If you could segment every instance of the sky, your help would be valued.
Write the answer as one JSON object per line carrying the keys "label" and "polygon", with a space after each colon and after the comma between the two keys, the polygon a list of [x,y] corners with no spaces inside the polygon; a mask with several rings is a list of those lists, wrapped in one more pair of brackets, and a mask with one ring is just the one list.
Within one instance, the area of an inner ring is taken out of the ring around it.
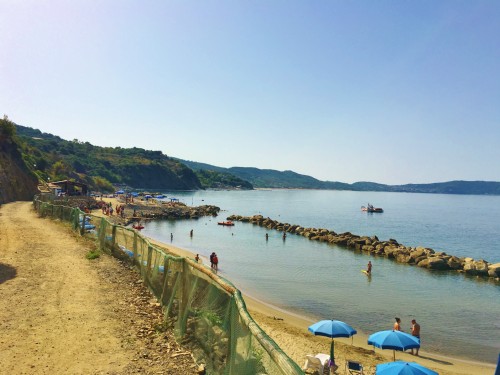
{"label": "sky", "polygon": [[66,0],[0,0],[0,112],[16,123],[72,140],[76,139],[101,146],[160,150],[168,156],[226,167],[236,166],[295,171],[321,180],[346,182],[369,181],[390,184],[425,183],[464,180],[500,181],[500,2],[496,0],[394,0],[360,1],[318,0],[143,0]]}

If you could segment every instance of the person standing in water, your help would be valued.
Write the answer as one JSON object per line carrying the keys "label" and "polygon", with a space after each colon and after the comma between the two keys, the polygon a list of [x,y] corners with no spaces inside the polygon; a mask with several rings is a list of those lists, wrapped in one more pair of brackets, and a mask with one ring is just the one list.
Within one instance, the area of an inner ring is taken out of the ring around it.
{"label": "person standing in water", "polygon": [[218,258],[216,253],[214,253],[214,255],[212,259],[213,263],[213,268],[216,273],[218,270]]}
{"label": "person standing in water", "polygon": [[[413,319],[411,321],[411,335],[417,338],[420,344],[420,325],[415,321],[417,320]],[[414,353],[413,349],[411,349],[411,354],[414,355],[418,356],[419,350],[419,348],[414,349],[416,350],[415,354]]]}
{"label": "person standing in water", "polygon": [[396,317],[395,318],[395,322],[393,328],[394,331],[401,331],[401,322],[400,318]]}
{"label": "person standing in water", "polygon": [[369,261],[367,267],[367,274],[371,275],[372,269],[372,265],[371,261]]}

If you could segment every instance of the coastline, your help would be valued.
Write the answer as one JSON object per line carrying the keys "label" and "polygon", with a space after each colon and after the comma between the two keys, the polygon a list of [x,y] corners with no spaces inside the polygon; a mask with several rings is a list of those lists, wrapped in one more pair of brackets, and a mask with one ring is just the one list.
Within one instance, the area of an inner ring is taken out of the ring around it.
{"label": "coastline", "polygon": [[[317,337],[308,332],[307,328],[313,321],[290,311],[286,311],[252,297],[250,293],[242,291],[246,305],[252,317],[257,323],[278,345],[282,350],[300,366],[304,364],[306,354],[329,353],[330,339],[323,337]],[[392,351],[388,350],[374,349],[366,344],[367,340],[367,334],[359,333],[353,337],[353,346],[350,339],[335,339],[335,357],[337,363],[340,367],[339,371],[343,371],[346,359],[359,361],[367,368],[373,367],[377,364],[392,361]],[[492,373],[495,365],[491,364],[474,362],[461,358],[450,358],[420,351],[421,356],[417,357],[397,351],[396,360],[415,361],[444,375],[464,374],[476,375]],[[194,252],[154,240],[150,238],[151,241],[172,254],[194,258]],[[203,259],[203,263],[207,264],[207,259]],[[220,276],[224,276],[223,271]]]}
{"label": "coastline", "polygon": [[[252,317],[257,323],[278,345],[282,350],[300,366],[303,365],[307,354],[329,353],[330,338],[313,336],[307,329],[314,321],[308,318],[269,304],[254,297],[248,292],[241,290],[246,306]],[[495,365],[472,361],[462,358],[453,358],[429,353],[424,351],[417,357],[408,353],[396,352],[396,360],[415,361],[438,372],[442,375],[483,375],[494,371]],[[375,349],[367,343],[368,334],[359,331],[352,339],[335,339],[335,353],[336,363],[343,369],[346,359],[358,361],[368,368],[374,367],[378,364],[392,361],[392,350]],[[195,254],[188,250],[160,242],[150,238],[150,241],[169,252],[176,255],[189,257],[194,259]],[[203,263],[208,264],[205,258]],[[225,275],[221,272],[221,276]]]}

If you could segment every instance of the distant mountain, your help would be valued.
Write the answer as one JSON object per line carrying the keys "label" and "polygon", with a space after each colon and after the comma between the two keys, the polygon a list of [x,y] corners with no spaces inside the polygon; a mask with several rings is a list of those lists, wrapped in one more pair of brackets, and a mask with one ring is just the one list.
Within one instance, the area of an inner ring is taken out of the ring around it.
{"label": "distant mountain", "polygon": [[176,159],[195,171],[206,170],[229,173],[249,182],[256,188],[281,188],[314,189],[342,190],[363,191],[400,192],[423,193],[456,194],[500,195],[500,182],[474,181],[454,181],[437,183],[423,184],[388,185],[371,182],[357,182],[352,184],[330,181],[320,181],[310,176],[304,175],[291,171],[280,171],[268,169],[261,169],[250,167],[238,167],[224,168],[197,162]]}
{"label": "distant mountain", "polygon": [[17,132],[16,141],[24,162],[42,181],[69,179],[86,183],[94,190],[106,192],[114,189],[113,185],[120,184],[148,189],[173,190],[193,190],[207,188],[232,189],[273,188],[316,189],[366,191],[409,192],[425,193],[500,195],[500,182],[470,181],[456,181],[426,184],[388,185],[371,182],[358,182],[351,184],[333,181],[321,181],[315,178],[288,170],[284,171],[246,167],[236,167],[226,168],[169,157],[160,151],[152,151],[139,148],[103,147],[94,146],[88,142],[72,141],[64,140],[57,136],[26,127],[17,125],[13,128],[8,126],[4,129]]}

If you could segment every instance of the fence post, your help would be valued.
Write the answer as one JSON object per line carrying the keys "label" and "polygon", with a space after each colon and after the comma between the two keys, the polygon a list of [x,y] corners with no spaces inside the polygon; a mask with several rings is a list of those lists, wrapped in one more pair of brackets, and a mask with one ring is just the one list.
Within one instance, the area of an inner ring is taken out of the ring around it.
{"label": "fence post", "polygon": [[[82,219],[82,221],[80,229],[80,235],[83,236],[85,234],[85,230],[86,216],[87,215],[83,214]],[[78,216],[79,218],[79,215]]]}
{"label": "fence post", "polygon": [[117,228],[116,225],[112,224],[113,225],[112,230],[112,242],[111,240],[112,245],[111,250],[111,254],[114,254],[115,250],[116,238],[116,232]]}
{"label": "fence post", "polygon": [[138,235],[137,231],[134,232],[133,247],[133,252],[134,258],[133,260],[134,266],[137,261],[138,257],[137,249],[138,243]]}

